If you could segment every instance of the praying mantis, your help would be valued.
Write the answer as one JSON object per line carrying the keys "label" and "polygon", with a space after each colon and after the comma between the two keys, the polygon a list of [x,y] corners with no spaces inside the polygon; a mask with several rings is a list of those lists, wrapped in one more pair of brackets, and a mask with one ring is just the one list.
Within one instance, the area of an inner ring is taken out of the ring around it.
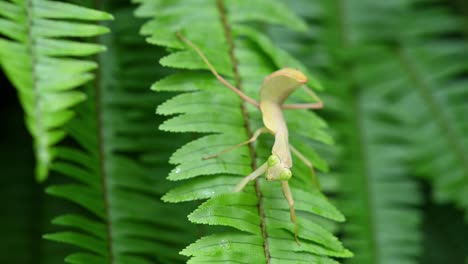
{"label": "praying mantis", "polygon": [[[284,68],[274,72],[265,78],[260,89],[260,103],[245,94],[238,88],[232,85],[217,72],[214,67],[199,48],[193,43],[177,32],[177,36],[197,53],[207,66],[213,75],[226,87],[235,93],[243,100],[261,110],[264,127],[257,129],[249,140],[240,143],[215,154],[203,157],[205,159],[211,159],[239,147],[255,142],[262,133],[271,133],[274,137],[274,143],[272,149],[272,153],[265,163],[264,163],[240,181],[233,189],[234,192],[240,192],[249,182],[254,180],[265,173],[267,181],[281,181],[283,194],[289,205],[291,220],[295,226],[294,231],[294,236],[297,243],[300,244],[298,238],[298,229],[292,193],[288,182],[292,175],[291,169],[293,165],[291,151],[302,161],[309,167],[315,187],[319,188],[312,163],[301,153],[289,143],[288,130],[283,114],[283,109],[319,109],[323,108],[323,102],[311,89],[305,86],[307,82],[307,77],[301,72],[295,69],[289,68]],[[289,95],[302,86],[315,102],[313,103],[291,104],[283,104]]]}

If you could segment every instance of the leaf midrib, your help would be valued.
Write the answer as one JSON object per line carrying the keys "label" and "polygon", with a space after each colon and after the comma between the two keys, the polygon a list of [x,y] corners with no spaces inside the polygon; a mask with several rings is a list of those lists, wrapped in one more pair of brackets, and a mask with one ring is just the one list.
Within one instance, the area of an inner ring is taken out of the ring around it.
{"label": "leaf midrib", "polygon": [[[232,38],[231,30],[228,22],[224,5],[222,0],[217,0],[217,9],[219,12],[221,18],[226,40],[229,45],[229,54],[232,64],[232,70],[234,74],[235,78],[235,86],[241,90],[242,90],[242,80],[239,73],[238,66],[238,61],[235,55],[235,51],[234,42]],[[257,196],[258,202],[258,210],[261,222],[260,225],[262,234],[263,242],[263,246],[265,255],[266,263],[269,264],[271,257],[268,244],[268,236],[266,230],[265,217],[265,213],[263,208],[261,187],[258,177],[255,181],[255,192]],[[247,133],[248,137],[251,138],[253,134],[253,132],[250,125],[246,107],[246,102],[241,99],[241,108],[245,126]],[[251,166],[253,172],[257,167],[255,150],[253,142],[248,144],[250,154],[252,159]]]}
{"label": "leaf midrib", "polygon": [[[366,220],[368,220],[370,232],[369,236],[370,242],[371,257],[372,263],[378,263],[379,255],[379,248],[377,244],[376,230],[377,230],[374,204],[372,199],[373,195],[373,192],[369,176],[370,176],[368,167],[369,163],[369,159],[366,147],[368,143],[364,134],[364,122],[362,114],[363,112],[360,106],[360,94],[358,90],[353,88],[356,82],[354,81],[352,70],[345,70],[345,79],[348,86],[348,96],[351,100],[351,105],[353,109],[352,122],[356,132],[356,136],[359,143],[359,158],[360,156],[359,173],[362,178],[362,183],[364,188],[367,192],[364,194],[369,214]],[[351,46],[350,27],[349,29],[350,22],[346,12],[345,0],[339,0],[337,4],[337,19],[339,20],[338,27],[340,44],[343,49]],[[340,61],[338,64],[344,68],[348,65],[346,65]],[[352,69],[352,67],[347,68]]]}
{"label": "leaf midrib", "polygon": [[[105,221],[107,236],[107,247],[109,262],[110,264],[114,263],[113,244],[111,213],[110,205],[109,184],[107,180],[109,176],[106,166],[107,160],[105,143],[105,124],[103,124],[103,119],[104,111],[106,111],[104,104],[104,97],[102,94],[107,84],[102,76],[103,69],[107,69],[109,67],[99,67],[96,69],[94,87],[95,92],[96,130],[98,141],[97,139],[99,158],[98,160],[99,164],[99,172],[101,177],[102,189],[102,193],[105,210]],[[98,65],[102,66],[103,62],[106,58],[106,56],[111,56],[109,51],[106,53],[101,53],[96,55],[95,59]],[[110,47],[110,41],[104,36],[96,36],[96,42],[102,44],[103,46]],[[95,3],[96,9],[102,10],[106,10],[103,1],[96,1]],[[105,21],[100,23],[106,23]]]}
{"label": "leaf midrib", "polygon": [[[34,122],[36,129],[34,137],[34,141],[37,145],[35,150],[38,164],[35,166],[41,166],[42,159],[40,158],[40,154],[42,147],[41,139],[46,138],[48,137],[43,134],[43,127],[41,111],[40,112],[41,104],[40,99],[41,95],[38,89],[37,84],[38,80],[38,76],[35,65],[37,61],[36,55],[35,44],[33,38],[33,34],[32,30],[33,26],[32,1],[34,0],[27,0],[25,7],[26,8],[28,41],[27,44],[29,47],[29,52],[31,63],[31,68],[32,88],[34,96]],[[36,177],[44,177],[38,174],[37,173]]]}

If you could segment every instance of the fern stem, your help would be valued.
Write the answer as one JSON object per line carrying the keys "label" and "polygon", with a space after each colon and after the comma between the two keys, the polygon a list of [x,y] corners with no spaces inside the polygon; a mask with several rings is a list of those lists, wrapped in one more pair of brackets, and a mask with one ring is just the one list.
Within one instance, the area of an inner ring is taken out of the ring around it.
{"label": "fern stem", "polygon": [[[99,70],[97,70],[96,73],[95,91],[96,116],[98,141],[99,155],[99,167],[101,178],[106,217],[105,221],[107,229],[108,248],[109,258],[109,263],[114,263],[113,260],[112,231],[112,227],[111,223],[109,195],[107,179],[108,176],[106,168],[106,156],[104,144],[104,133],[102,117],[102,113],[104,110],[102,106],[102,97],[101,90],[104,85],[101,82],[99,74]],[[100,66],[102,59],[101,56],[103,55],[97,55],[97,61]]]}
{"label": "fern stem", "polygon": [[[227,19],[226,9],[225,8],[222,0],[217,0],[217,7],[220,14],[221,19],[226,39],[229,46],[229,51],[230,59],[232,63],[232,70],[234,74],[235,78],[235,85],[238,89],[242,90],[242,81],[239,73],[238,66],[238,61],[235,55],[234,42],[232,38],[231,29]],[[257,207],[259,215],[261,220],[260,225],[262,233],[263,241],[263,245],[266,261],[267,264],[270,263],[270,255],[268,243],[268,237],[266,229],[265,220],[265,215],[263,206],[263,202],[261,189],[261,185],[258,177],[255,181],[255,189],[258,201]],[[251,138],[253,134],[249,121],[248,117],[248,113],[245,105],[245,101],[241,101],[241,108],[244,120],[246,130],[249,138]],[[256,155],[253,143],[248,143],[249,150],[252,160],[251,164],[252,170],[256,170],[258,166],[256,162]]]}
{"label": "fern stem", "polygon": [[338,22],[339,42],[342,46],[344,48],[349,45],[350,41],[351,43],[349,32],[350,30],[347,23],[349,22],[349,20],[347,16],[346,9],[345,1],[343,0],[339,0],[337,3],[336,10]]}
{"label": "fern stem", "polygon": [[367,192],[362,194],[368,209],[366,217],[370,231],[369,238],[369,245],[373,253],[371,257],[371,263],[378,263],[380,253],[377,244],[378,238],[377,240],[378,229],[376,225],[376,217],[375,213],[376,207],[373,201],[375,200],[372,184],[371,174],[368,167],[369,163],[369,155],[366,147],[370,144],[365,140],[369,137],[365,135],[364,112],[366,111],[361,108],[361,97],[359,91],[353,91],[351,90],[350,98],[352,98],[353,113],[353,123],[356,132],[358,143],[354,144],[359,148],[357,151],[360,162],[359,171],[355,174],[361,176],[356,178],[360,179],[363,189]]}
{"label": "fern stem", "polygon": [[[108,67],[98,67],[95,72],[95,80],[94,84],[95,96],[96,125],[98,141],[99,157],[99,168],[101,179],[106,219],[104,219],[106,226],[109,263],[114,263],[113,245],[112,226],[109,193],[109,183],[107,182],[108,172],[106,166],[106,159],[107,159],[105,147],[105,134],[103,120],[104,111],[106,111],[103,101],[103,91],[108,84],[103,77],[102,69],[108,69]],[[111,47],[107,36],[98,36],[95,41],[107,47]],[[102,66],[106,56],[108,56],[109,52],[105,53],[101,53],[96,55],[95,59],[98,65]],[[103,1],[96,0],[95,5],[98,10],[105,10]]]}
{"label": "fern stem", "polygon": [[[435,119],[435,121],[440,128],[442,133],[444,134],[448,144],[453,151],[456,158],[465,172],[464,175],[468,175],[468,156],[466,156],[463,147],[463,141],[457,131],[450,123],[449,119],[443,111],[444,107],[433,95],[433,90],[430,84],[422,77],[421,77],[417,67],[412,61],[411,57],[405,51],[403,46],[398,46],[395,51],[403,70],[408,73],[409,78],[414,84],[421,97],[427,104],[427,106],[432,115]],[[464,181],[468,181],[466,177]]]}
{"label": "fern stem", "polygon": [[[38,79],[37,72],[35,65],[37,60],[36,55],[35,46],[32,29],[33,27],[33,15],[31,11],[32,7],[33,0],[27,0],[25,5],[27,18],[28,42],[29,49],[29,53],[31,60],[31,70],[32,88],[34,96],[34,124],[35,128],[29,128],[34,131],[33,135],[35,148],[36,160],[39,164],[35,166],[41,166],[42,161],[41,155],[50,155],[43,152],[43,146],[42,140],[47,137],[42,133],[44,128],[42,124],[41,112],[40,111],[41,108],[40,93],[37,86]],[[41,181],[45,175],[40,175],[41,173],[36,172],[37,176]]]}
{"label": "fern stem", "polygon": [[[225,35],[225,37],[228,43],[230,59],[232,64],[232,70],[234,74],[235,78],[235,84],[240,90],[242,87],[242,81],[239,73],[238,66],[238,61],[235,55],[234,47],[234,43],[232,37],[231,29],[227,20],[227,17],[225,8],[223,4],[222,0],[217,0],[217,7],[220,13],[220,15]],[[245,110],[244,103],[243,101],[242,104],[243,110]],[[248,122],[246,122],[246,126],[250,126]],[[245,117],[246,115],[248,113],[245,113]],[[248,131],[250,132],[249,128]]]}
{"label": "fern stem", "polygon": [[[361,198],[369,210],[366,218],[370,232],[368,238],[370,250],[373,254],[370,258],[370,263],[378,263],[379,249],[377,245],[377,232],[375,210],[372,197],[373,193],[368,165],[369,163],[369,157],[366,147],[369,144],[366,141],[363,116],[364,111],[361,107],[361,93],[353,75],[353,65],[347,61],[340,58],[336,58],[338,67],[340,67],[348,86],[346,97],[350,99],[350,103],[352,108],[351,121],[354,127],[357,143],[358,149],[350,149],[355,153],[357,152],[360,162],[356,176],[366,193],[362,193]],[[336,10],[338,22],[339,42],[343,51],[352,45],[350,30],[350,23],[348,15],[346,11],[346,4],[344,0],[338,0]]]}

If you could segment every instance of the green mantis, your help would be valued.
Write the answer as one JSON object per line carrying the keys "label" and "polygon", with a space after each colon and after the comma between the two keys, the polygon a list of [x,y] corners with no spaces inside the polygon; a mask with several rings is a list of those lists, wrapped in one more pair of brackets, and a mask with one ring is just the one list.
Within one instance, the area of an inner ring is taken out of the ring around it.
{"label": "green mantis", "polygon": [[[257,129],[249,140],[238,144],[215,154],[203,157],[206,159],[214,158],[235,148],[255,142],[262,133],[269,133],[273,134],[275,138],[272,153],[266,162],[244,178],[235,186],[234,191],[237,192],[241,191],[249,182],[254,180],[264,173],[268,181],[281,181],[283,194],[289,204],[291,220],[295,226],[294,232],[296,241],[299,244],[296,218],[294,206],[294,201],[288,181],[292,176],[291,169],[293,165],[291,151],[310,168],[314,185],[319,188],[312,163],[308,159],[289,143],[288,130],[283,114],[283,109],[319,109],[323,107],[323,103],[315,93],[304,85],[307,83],[307,77],[301,72],[297,70],[289,68],[284,68],[269,75],[265,78],[260,91],[260,103],[246,95],[239,89],[232,85],[221,76],[218,73],[213,66],[199,48],[177,32],[178,37],[184,42],[196,51],[196,52],[206,64],[215,77],[225,86],[237,94],[240,98],[261,110],[264,127]],[[300,86],[316,101],[315,103],[293,104],[284,104],[285,100]]]}

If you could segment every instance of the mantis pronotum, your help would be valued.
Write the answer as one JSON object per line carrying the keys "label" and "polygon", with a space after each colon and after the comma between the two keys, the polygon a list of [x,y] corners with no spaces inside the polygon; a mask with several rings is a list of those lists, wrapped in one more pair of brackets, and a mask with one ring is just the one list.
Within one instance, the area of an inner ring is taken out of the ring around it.
{"label": "mantis pronotum", "polygon": [[[232,85],[219,75],[213,66],[199,48],[180,34],[177,33],[180,39],[196,51],[196,52],[206,64],[210,70],[221,83],[235,93],[245,101],[260,109],[265,127],[256,130],[250,139],[222,151],[213,155],[204,157],[204,159],[214,158],[235,148],[252,143],[263,133],[270,133],[274,135],[275,139],[271,154],[267,161],[243,179],[235,186],[234,191],[239,192],[249,183],[264,173],[268,181],[280,180],[282,185],[283,194],[288,202],[290,209],[291,220],[295,226],[294,232],[297,243],[299,243],[297,233],[297,225],[294,204],[294,200],[288,182],[292,175],[291,169],[292,165],[291,151],[310,168],[314,184],[318,189],[318,184],[312,164],[308,159],[289,143],[288,134],[288,129],[282,111],[284,109],[319,109],[323,107],[323,103],[315,93],[304,85],[307,83],[307,77],[301,72],[297,70],[289,68],[284,68],[269,75],[265,78],[260,91],[260,103],[246,95],[239,89]],[[293,91],[301,85],[305,90],[317,103],[295,104],[284,104],[284,102]]]}

